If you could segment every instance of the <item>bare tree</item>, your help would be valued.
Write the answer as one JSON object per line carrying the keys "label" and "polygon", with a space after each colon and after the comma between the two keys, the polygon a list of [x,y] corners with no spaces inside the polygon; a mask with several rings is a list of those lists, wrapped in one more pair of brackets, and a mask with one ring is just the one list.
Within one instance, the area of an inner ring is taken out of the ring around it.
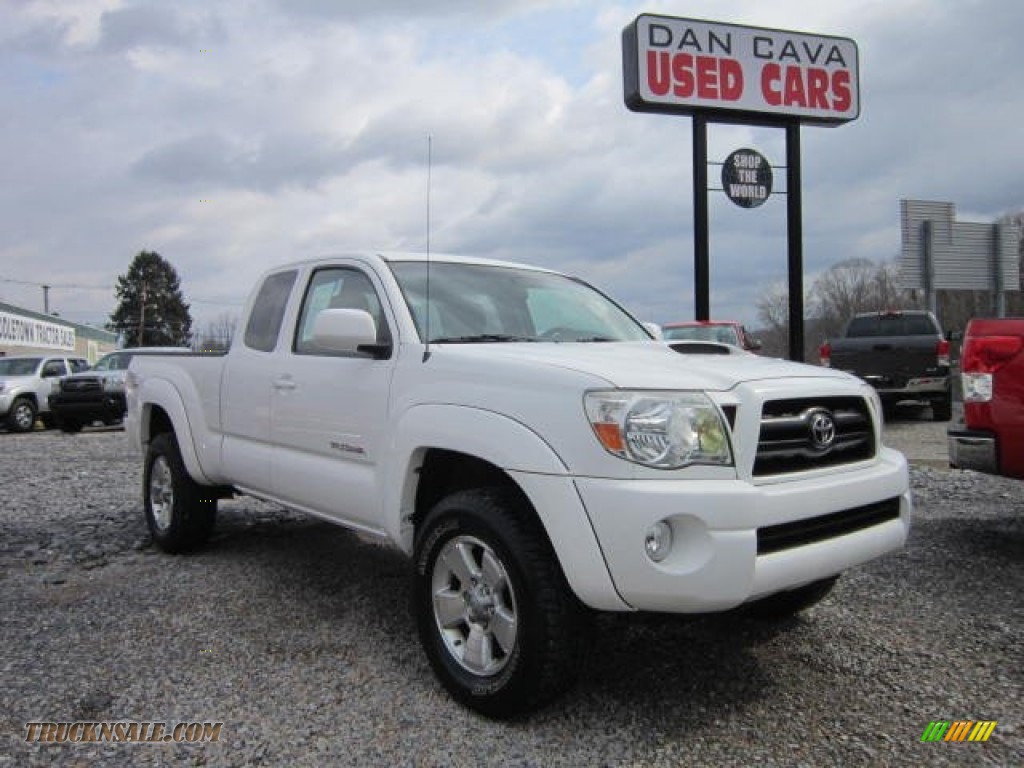
{"label": "bare tree", "polygon": [[238,322],[238,318],[235,314],[228,312],[223,312],[214,319],[208,322],[202,331],[198,334],[195,349],[203,351],[223,351],[229,348],[234,337]]}
{"label": "bare tree", "polygon": [[784,357],[788,354],[789,331],[788,288],[784,283],[778,282],[771,285],[761,294],[756,303],[758,319],[761,325],[758,336],[762,346],[761,353],[770,356]]}
{"label": "bare tree", "polygon": [[810,312],[821,321],[823,333],[827,336],[835,336],[840,334],[851,317],[858,312],[876,309],[875,288],[877,265],[868,259],[858,258],[840,262],[819,275],[810,288]]}

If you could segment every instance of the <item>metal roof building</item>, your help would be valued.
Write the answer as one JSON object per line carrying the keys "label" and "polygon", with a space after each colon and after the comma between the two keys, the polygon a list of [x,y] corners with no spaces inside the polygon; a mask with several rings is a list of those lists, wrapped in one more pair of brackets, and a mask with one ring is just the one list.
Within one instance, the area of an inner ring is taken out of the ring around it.
{"label": "metal roof building", "polygon": [[83,324],[72,322],[56,316],[42,314],[0,301],[0,356],[40,354],[51,354],[57,350],[85,358],[92,364],[102,355],[119,347],[118,336],[111,332]]}

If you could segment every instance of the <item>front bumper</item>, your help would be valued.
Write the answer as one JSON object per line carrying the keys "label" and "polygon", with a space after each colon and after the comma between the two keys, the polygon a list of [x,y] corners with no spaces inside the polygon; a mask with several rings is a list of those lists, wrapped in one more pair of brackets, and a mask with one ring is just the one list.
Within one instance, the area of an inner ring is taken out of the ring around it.
{"label": "front bumper", "polygon": [[96,420],[109,421],[123,418],[126,410],[125,394],[121,392],[62,393],[49,396],[49,407],[57,418],[71,418],[83,423],[87,423]]}
{"label": "front bumper", "polygon": [[[902,547],[908,535],[912,505],[906,460],[901,453],[882,447],[876,461],[866,466],[808,474],[804,477],[755,484],[741,480],[623,480],[576,478],[575,483],[595,532],[616,591],[625,603],[637,610],[689,613],[727,610],[747,601],[829,577]],[[664,521],[672,530],[672,547],[665,559],[656,563],[646,555],[644,540],[649,527]]]}
{"label": "front bumper", "polygon": [[995,435],[990,432],[984,431],[963,429],[951,427],[947,431],[947,437],[950,465],[956,468],[967,469],[989,474],[999,474],[998,444]]}

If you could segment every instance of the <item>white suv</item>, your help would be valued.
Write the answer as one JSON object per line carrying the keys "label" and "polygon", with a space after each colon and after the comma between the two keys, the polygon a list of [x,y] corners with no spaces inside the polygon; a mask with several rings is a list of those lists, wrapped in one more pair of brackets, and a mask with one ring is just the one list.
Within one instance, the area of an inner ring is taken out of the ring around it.
{"label": "white suv", "polygon": [[37,415],[49,426],[51,421],[48,403],[48,397],[56,381],[66,375],[87,369],[89,365],[85,359],[78,357],[51,356],[0,357],[0,419],[5,420],[7,428],[13,432],[27,432],[33,428]]}

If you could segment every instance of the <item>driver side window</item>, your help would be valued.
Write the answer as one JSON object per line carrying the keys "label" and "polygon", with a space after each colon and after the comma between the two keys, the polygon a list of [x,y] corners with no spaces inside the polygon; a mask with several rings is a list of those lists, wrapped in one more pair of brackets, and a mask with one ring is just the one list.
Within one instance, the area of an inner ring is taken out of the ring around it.
{"label": "driver side window", "polygon": [[52,360],[46,362],[42,370],[41,375],[44,378],[51,378],[65,375],[66,371],[65,366],[63,361],[56,360]]}
{"label": "driver side window", "polygon": [[304,297],[294,344],[294,351],[298,354],[325,354],[324,350],[316,346],[312,339],[314,324],[317,314],[326,309],[356,309],[368,312],[373,319],[377,328],[377,344],[390,344],[392,338],[381,302],[376,290],[366,274],[356,268],[324,268],[314,272]]}

